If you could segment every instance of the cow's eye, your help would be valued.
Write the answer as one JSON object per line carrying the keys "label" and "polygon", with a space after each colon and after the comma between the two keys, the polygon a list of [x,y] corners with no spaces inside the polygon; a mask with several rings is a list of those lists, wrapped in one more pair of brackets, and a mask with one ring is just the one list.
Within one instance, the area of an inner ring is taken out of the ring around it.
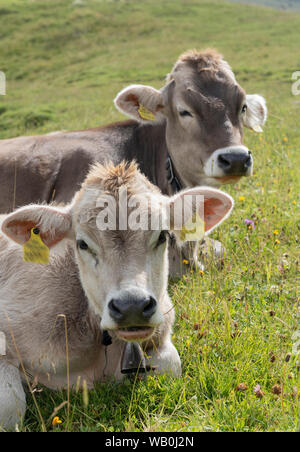
{"label": "cow's eye", "polygon": [[160,234],[157,242],[156,247],[158,247],[164,243],[166,242],[169,232],[166,230],[162,230]]}
{"label": "cow's eye", "polygon": [[78,240],[77,243],[78,248],[82,250],[88,250],[89,247],[88,247],[87,243],[83,240]]}
{"label": "cow's eye", "polygon": [[247,109],[248,108],[246,104],[244,104],[242,108],[241,113],[244,114],[246,113]]}
{"label": "cow's eye", "polygon": [[185,110],[181,110],[180,112],[179,110],[179,115],[182,117],[192,117],[192,115],[189,111]]}

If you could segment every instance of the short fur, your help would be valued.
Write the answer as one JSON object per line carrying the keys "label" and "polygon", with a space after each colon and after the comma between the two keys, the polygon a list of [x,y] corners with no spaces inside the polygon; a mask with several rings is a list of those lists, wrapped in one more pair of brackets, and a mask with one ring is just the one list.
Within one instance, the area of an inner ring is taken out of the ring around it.
{"label": "short fur", "polygon": [[[14,138],[0,141],[0,213],[7,213],[18,207],[33,203],[70,202],[88,173],[91,163],[112,161],[117,164],[124,160],[128,161],[135,160],[143,174],[165,194],[172,195],[174,190],[168,181],[166,167],[167,153],[171,156],[175,175],[183,188],[202,185],[216,187],[226,183],[235,183],[241,176],[251,176],[253,161],[248,149],[242,145],[244,126],[260,131],[265,122],[267,111],[264,99],[260,96],[248,96],[236,81],[230,66],[216,50],[189,51],[180,56],[165,86],[160,90],[145,85],[131,85],[123,89],[115,98],[115,105],[123,113],[133,119],[92,129],[72,132],[61,132],[50,135]],[[249,165],[238,171],[225,170],[220,166],[219,153],[220,148],[239,158],[249,159]],[[193,261],[193,255],[187,250],[180,256],[175,246],[170,253],[170,272],[172,276],[180,276],[186,267],[181,265],[183,257]],[[140,113],[141,105],[154,115],[154,120],[144,119]],[[247,112],[241,112],[244,105],[248,106]],[[182,117],[180,112],[187,113]]]}
{"label": "short fur", "polygon": [[[117,299],[120,303],[152,297],[158,304],[145,326],[153,328],[152,336],[146,337],[142,345],[147,355],[148,363],[156,367],[158,373],[167,372],[177,376],[181,373],[180,358],[171,340],[172,328],[175,316],[173,307],[167,291],[168,281],[168,243],[159,241],[161,231],[121,231],[117,230],[103,231],[96,227],[96,220],[100,210],[99,199],[108,194],[117,198],[119,188],[126,187],[130,197],[136,195],[146,209],[149,198],[164,209],[169,205],[173,205],[186,195],[204,195],[204,219],[211,230],[223,221],[231,212],[233,205],[232,198],[219,190],[205,187],[186,191],[171,198],[162,195],[139,171],[136,163],[122,163],[116,167],[111,164],[94,166],[71,204],[64,207],[33,205],[21,208],[4,219],[1,229],[7,237],[0,235],[0,331],[5,334],[7,344],[6,356],[0,358],[0,427],[13,428],[27,408],[21,382],[22,369],[31,378],[53,389],[76,385],[79,379],[90,387],[96,382],[110,378],[121,379],[120,364],[124,343],[120,338],[118,321],[111,315],[110,302]],[[21,245],[27,242],[32,227],[39,229],[43,241],[51,248],[59,241],[63,251],[51,257],[49,266],[23,262]],[[102,342],[104,330],[109,330],[113,344],[107,347]],[[78,245],[83,239],[89,246],[82,250]],[[69,365],[69,382],[67,378],[67,358]]]}

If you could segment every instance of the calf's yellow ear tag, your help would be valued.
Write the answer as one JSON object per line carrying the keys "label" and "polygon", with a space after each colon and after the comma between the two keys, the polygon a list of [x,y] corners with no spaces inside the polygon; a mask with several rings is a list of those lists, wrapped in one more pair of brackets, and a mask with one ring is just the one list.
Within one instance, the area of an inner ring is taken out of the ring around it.
{"label": "calf's yellow ear tag", "polygon": [[140,103],[138,110],[140,117],[145,120],[151,120],[151,121],[155,120],[155,117],[153,113],[141,104]]}
{"label": "calf's yellow ear tag", "polygon": [[40,230],[37,228],[33,228],[31,231],[31,236],[29,240],[23,246],[23,258],[24,262],[36,263],[40,264],[45,265],[49,264],[49,249],[43,242],[40,235]]}

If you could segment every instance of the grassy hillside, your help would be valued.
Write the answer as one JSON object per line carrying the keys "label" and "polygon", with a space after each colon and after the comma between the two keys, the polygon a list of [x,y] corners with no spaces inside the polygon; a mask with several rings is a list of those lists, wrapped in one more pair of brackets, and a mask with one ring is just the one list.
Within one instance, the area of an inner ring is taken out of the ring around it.
{"label": "grassy hillside", "polygon": [[[65,405],[57,412],[63,423],[55,429],[76,431],[299,431],[299,361],[293,348],[293,336],[299,327],[299,298],[297,280],[299,265],[299,135],[300,98],[291,94],[291,74],[300,68],[299,40],[300,36],[300,14],[290,13],[218,1],[182,0],[140,0],[117,1],[86,0],[77,6],[66,0],[34,0],[27,2],[12,0],[0,0],[0,69],[7,75],[7,96],[0,96],[0,138],[42,133],[63,129],[82,129],[121,119],[111,102],[120,89],[130,83],[143,83],[161,87],[167,74],[180,53],[190,48],[217,47],[231,64],[241,85],[250,93],[260,93],[267,98],[270,115],[263,135],[246,132],[245,142],[253,152],[255,163],[254,177],[226,189],[237,200],[233,216],[213,235],[222,241],[227,249],[227,257],[222,272],[212,266],[204,273],[190,273],[180,281],[173,281],[169,286],[178,315],[173,339],[183,360],[183,377],[175,381],[165,377],[150,378],[146,381],[127,381],[120,385],[109,384],[101,385],[89,393],[89,404],[84,405],[82,393],[72,394],[70,413]],[[51,430],[51,412],[66,399],[66,393],[55,393],[44,389],[36,393],[36,399],[47,429]],[[36,431],[41,429],[41,421],[29,395],[29,410],[21,430]],[[256,229],[246,229],[245,218],[256,220]]]}

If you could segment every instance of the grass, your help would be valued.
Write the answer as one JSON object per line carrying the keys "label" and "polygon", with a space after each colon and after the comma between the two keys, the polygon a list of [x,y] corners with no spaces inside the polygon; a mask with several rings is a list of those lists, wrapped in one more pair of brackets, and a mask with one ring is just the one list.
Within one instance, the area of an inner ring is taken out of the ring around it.
{"label": "grass", "polygon": [[[167,74],[180,53],[190,48],[217,47],[231,64],[239,81],[248,93],[261,93],[267,98],[270,115],[264,134],[260,135],[246,131],[245,142],[253,152],[255,164],[254,177],[242,180],[238,185],[224,187],[237,200],[233,216],[212,236],[222,241],[227,250],[223,271],[218,271],[213,265],[204,273],[190,273],[180,280],[170,282],[170,289],[177,312],[174,341],[182,358],[183,374],[177,381],[163,376],[142,381],[128,380],[121,384],[110,383],[97,385],[88,395],[88,402],[82,393],[72,393],[70,413],[65,404],[57,413],[63,422],[54,430],[81,431],[299,431],[299,400],[294,394],[300,391],[299,360],[293,350],[293,335],[299,328],[299,299],[297,278],[299,269],[299,132],[300,98],[291,94],[291,74],[300,68],[299,42],[300,14],[216,1],[177,0],[111,1],[87,0],[80,6],[72,6],[72,1],[60,0],[23,2],[19,0],[0,0],[0,70],[7,74],[7,96],[0,96],[0,137],[5,138],[25,134],[38,134],[64,129],[81,129],[107,123],[123,117],[113,108],[112,100],[123,87],[131,83],[142,83],[161,87]],[[54,392],[42,388],[35,396],[47,429],[52,430],[50,414],[68,398],[66,392]],[[41,423],[32,399],[28,396],[28,411],[21,431],[41,431]],[[245,218],[256,220],[256,229],[246,229]],[[253,393],[258,384],[265,395],[260,399]],[[274,385],[280,385],[281,393],[276,395]],[[236,390],[242,382],[245,391]]]}

